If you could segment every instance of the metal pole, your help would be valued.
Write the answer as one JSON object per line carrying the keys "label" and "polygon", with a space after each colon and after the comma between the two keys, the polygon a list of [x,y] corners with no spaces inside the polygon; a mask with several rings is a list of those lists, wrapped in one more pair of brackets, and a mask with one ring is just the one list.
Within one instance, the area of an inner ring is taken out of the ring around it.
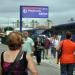
{"label": "metal pole", "polygon": [[20,32],[22,32],[22,6],[20,6]]}

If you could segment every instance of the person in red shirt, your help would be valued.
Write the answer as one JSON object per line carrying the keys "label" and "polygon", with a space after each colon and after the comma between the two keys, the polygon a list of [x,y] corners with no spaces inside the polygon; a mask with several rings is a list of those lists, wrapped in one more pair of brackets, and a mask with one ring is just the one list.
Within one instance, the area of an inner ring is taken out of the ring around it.
{"label": "person in red shirt", "polygon": [[69,32],[66,32],[65,39],[61,41],[60,42],[58,46],[57,45],[56,50],[58,50],[62,47],[61,51],[61,55],[59,59],[60,63],[60,65],[61,75],[73,75],[73,67],[75,63],[75,54],[74,56],[75,48],[75,44],[71,39],[71,32],[67,31]]}

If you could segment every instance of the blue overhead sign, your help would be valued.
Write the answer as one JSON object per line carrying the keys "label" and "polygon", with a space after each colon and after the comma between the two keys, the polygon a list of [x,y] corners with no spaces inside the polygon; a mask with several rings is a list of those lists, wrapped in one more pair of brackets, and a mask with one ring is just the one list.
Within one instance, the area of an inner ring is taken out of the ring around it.
{"label": "blue overhead sign", "polygon": [[48,18],[48,6],[20,6],[20,30],[22,33],[22,18]]}
{"label": "blue overhead sign", "polygon": [[20,10],[23,18],[48,18],[48,6],[21,6],[21,10]]}

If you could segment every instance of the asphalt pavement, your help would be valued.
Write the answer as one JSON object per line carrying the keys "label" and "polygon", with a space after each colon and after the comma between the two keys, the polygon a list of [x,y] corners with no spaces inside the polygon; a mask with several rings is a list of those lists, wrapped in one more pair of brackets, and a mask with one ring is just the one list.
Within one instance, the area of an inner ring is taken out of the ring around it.
{"label": "asphalt pavement", "polygon": [[[52,58],[48,59],[44,59],[43,61],[43,58],[40,65],[37,65],[35,58],[36,57],[33,57],[35,65],[39,74],[40,75],[60,75],[60,65],[58,64],[56,64],[55,60]],[[1,53],[1,52],[7,50],[8,48],[6,45],[0,44],[0,55]],[[1,72],[1,67],[0,70]],[[75,75],[75,71],[74,74]],[[0,75],[1,75],[1,74],[0,73]]]}

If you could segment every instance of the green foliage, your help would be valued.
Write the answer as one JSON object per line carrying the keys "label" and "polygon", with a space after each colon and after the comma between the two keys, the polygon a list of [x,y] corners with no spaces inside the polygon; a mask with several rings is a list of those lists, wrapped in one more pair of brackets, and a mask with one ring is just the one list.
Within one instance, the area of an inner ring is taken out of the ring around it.
{"label": "green foliage", "polygon": [[6,32],[7,30],[11,31],[14,30],[12,27],[8,26],[4,28],[4,32]]}

